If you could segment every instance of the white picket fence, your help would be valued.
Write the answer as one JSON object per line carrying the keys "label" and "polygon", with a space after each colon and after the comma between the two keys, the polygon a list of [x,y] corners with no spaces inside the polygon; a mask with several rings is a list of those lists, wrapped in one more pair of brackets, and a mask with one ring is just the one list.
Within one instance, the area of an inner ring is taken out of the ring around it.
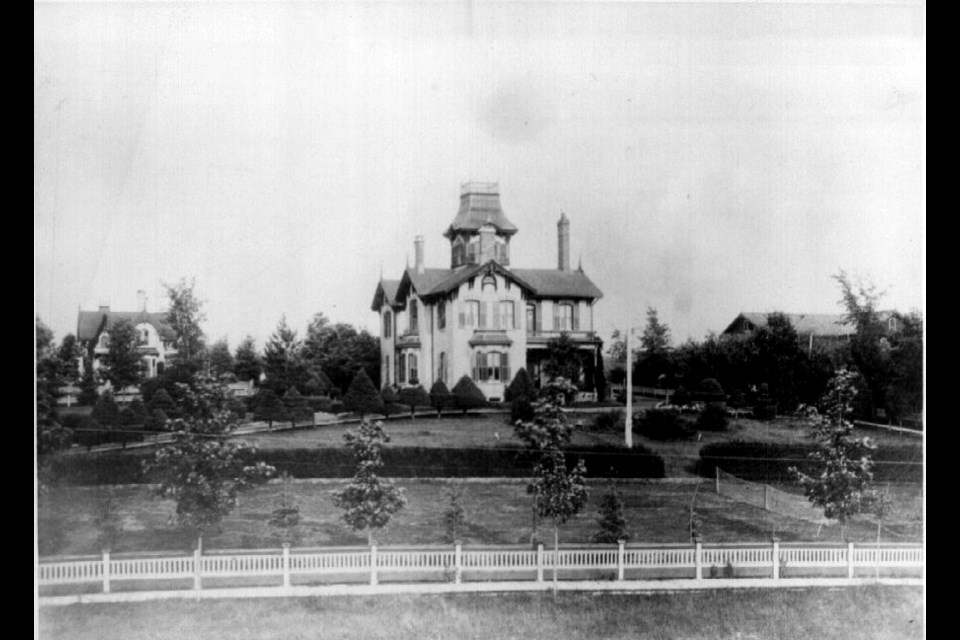
{"label": "white picket fence", "polygon": [[703,580],[720,577],[755,577],[779,579],[825,575],[850,578],[879,575],[894,570],[918,576],[923,574],[925,555],[922,544],[851,544],[845,545],[778,543],[767,544],[740,544],[588,545],[553,549],[513,547],[393,547],[297,549],[216,552],[175,555],[139,554],[41,558],[37,565],[37,585],[43,590],[50,587],[63,594],[65,585],[79,587],[93,585],[108,594],[114,586],[126,590],[182,589],[184,581],[192,581],[193,590],[204,589],[204,580],[218,580],[211,588],[228,588],[244,580],[289,588],[295,579],[298,584],[355,584],[368,581],[375,586],[383,578],[402,583],[485,581],[543,581],[546,571],[551,579],[555,570],[560,580],[615,579],[619,581],[662,578]]}

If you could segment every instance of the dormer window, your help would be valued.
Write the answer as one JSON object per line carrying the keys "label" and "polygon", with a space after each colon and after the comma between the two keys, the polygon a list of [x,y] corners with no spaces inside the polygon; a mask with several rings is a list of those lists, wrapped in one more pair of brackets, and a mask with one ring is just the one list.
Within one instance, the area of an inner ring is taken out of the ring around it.
{"label": "dormer window", "polygon": [[106,333],[102,333],[99,339],[98,348],[109,348],[109,335]]}
{"label": "dormer window", "polygon": [[468,243],[467,248],[467,257],[466,262],[469,264],[476,264],[478,259],[478,239],[473,239]]}
{"label": "dormer window", "polygon": [[464,241],[462,237],[458,236],[454,241],[452,247],[452,264],[453,268],[463,265],[465,261],[465,252]]}
{"label": "dormer window", "polygon": [[888,320],[888,328],[889,332],[896,332],[898,329],[897,317],[890,317]]}

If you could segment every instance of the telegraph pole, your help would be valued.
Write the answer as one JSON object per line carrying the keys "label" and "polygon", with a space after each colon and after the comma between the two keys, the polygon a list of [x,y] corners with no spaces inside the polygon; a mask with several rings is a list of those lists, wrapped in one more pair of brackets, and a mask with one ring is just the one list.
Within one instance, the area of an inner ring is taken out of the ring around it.
{"label": "telegraph pole", "polygon": [[626,405],[625,428],[625,445],[628,449],[632,449],[632,350],[632,342],[631,337],[632,333],[632,329],[628,327],[626,331]]}

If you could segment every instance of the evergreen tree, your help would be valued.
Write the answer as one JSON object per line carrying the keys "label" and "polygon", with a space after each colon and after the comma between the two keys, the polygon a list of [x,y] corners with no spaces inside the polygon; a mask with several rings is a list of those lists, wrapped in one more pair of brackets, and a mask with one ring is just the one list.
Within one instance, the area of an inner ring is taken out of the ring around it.
{"label": "evergreen tree", "polygon": [[263,370],[262,360],[256,349],[254,339],[248,335],[241,341],[236,350],[234,357],[233,371],[239,381],[245,381],[253,380],[255,384],[259,383],[261,374]]}
{"label": "evergreen tree", "polygon": [[383,413],[384,407],[383,401],[369,377],[363,369],[359,369],[351,382],[343,401],[345,410],[359,414],[362,420],[365,414],[374,413]]}
{"label": "evergreen tree", "polygon": [[307,405],[306,399],[297,391],[296,387],[290,387],[284,395],[283,402],[291,422],[291,426],[295,427],[297,420],[307,419],[313,417],[313,413]]}
{"label": "evergreen tree", "polygon": [[398,397],[398,402],[409,407],[411,414],[411,421],[415,416],[415,410],[416,406],[427,407],[431,406],[431,400],[430,396],[420,384],[414,387],[406,387],[401,390]]}
{"label": "evergreen tree", "polygon": [[626,520],[624,516],[624,501],[618,489],[615,479],[611,477],[608,481],[608,491],[601,497],[597,522],[600,529],[593,536],[593,542],[598,543],[615,543],[628,540],[630,536],[626,531]]}
{"label": "evergreen tree", "polygon": [[307,365],[302,353],[303,343],[297,336],[297,332],[289,327],[284,316],[281,320],[276,330],[269,340],[264,351],[264,369],[267,378],[266,384],[278,394],[283,394],[292,386],[300,386],[307,382]]}
{"label": "evergreen tree", "polygon": [[525,368],[521,367],[516,373],[513,380],[505,391],[504,400],[510,402],[520,399],[525,399],[532,403],[538,399],[538,391],[533,380],[527,372]]}
{"label": "evergreen tree", "polygon": [[470,377],[463,375],[451,391],[454,401],[454,406],[462,410],[464,415],[469,409],[480,408],[487,406],[487,400],[483,393],[476,385]]}
{"label": "evergreen tree", "polygon": [[148,408],[151,414],[159,410],[167,416],[174,418],[179,417],[179,411],[175,402],[166,389],[160,387],[153,395],[148,404]]}
{"label": "evergreen tree", "polygon": [[383,416],[388,419],[390,414],[393,410],[393,406],[398,403],[398,396],[391,385],[385,385],[381,391],[381,395],[384,405]]}
{"label": "evergreen tree", "polygon": [[281,400],[272,389],[261,389],[258,395],[258,400],[254,414],[255,419],[261,421],[268,421],[268,429],[272,429],[273,421],[284,421],[289,419],[289,413]]}
{"label": "evergreen tree", "polygon": [[208,351],[208,358],[211,374],[219,379],[227,374],[234,375],[235,360],[231,352],[226,338],[222,338],[213,344]]}
{"label": "evergreen tree", "polygon": [[466,526],[466,521],[465,510],[462,503],[462,487],[458,485],[451,485],[445,489],[444,494],[447,504],[443,514],[444,536],[443,541],[449,544],[452,544],[461,542]]}
{"label": "evergreen tree", "polygon": [[113,323],[109,330],[109,343],[108,352],[103,356],[101,372],[102,377],[109,382],[115,391],[119,392],[127,387],[137,385],[142,380],[143,368],[141,357],[137,349],[137,335],[134,327],[128,320],[122,319]]}
{"label": "evergreen tree", "polygon": [[453,406],[453,397],[445,384],[442,380],[438,380],[431,386],[430,393],[431,406],[437,411],[437,418],[442,416],[443,409]]}

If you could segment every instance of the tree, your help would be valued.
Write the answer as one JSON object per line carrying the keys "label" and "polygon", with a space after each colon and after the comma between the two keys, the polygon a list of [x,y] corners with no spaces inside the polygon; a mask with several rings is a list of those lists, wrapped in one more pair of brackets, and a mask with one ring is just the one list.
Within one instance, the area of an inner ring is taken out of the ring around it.
{"label": "tree", "polygon": [[53,333],[37,315],[35,321],[36,355],[35,365],[36,399],[36,446],[38,487],[41,492],[45,492],[47,488],[54,480],[52,469],[53,461],[61,451],[69,447],[73,435],[72,431],[63,425],[56,410],[54,393],[57,386],[55,356],[52,352]]}
{"label": "tree", "polygon": [[118,426],[120,422],[120,411],[118,406],[111,391],[107,390],[100,397],[91,412],[91,417],[95,419],[102,427],[111,428]]}
{"label": "tree", "polygon": [[437,418],[441,417],[443,409],[449,407],[453,406],[453,397],[445,384],[442,380],[438,380],[431,386],[430,393],[431,406],[437,411]]}
{"label": "tree", "polygon": [[184,277],[178,282],[172,285],[163,283],[170,304],[167,319],[174,331],[176,337],[175,342],[178,353],[177,361],[184,364],[194,363],[195,359],[202,353],[204,344],[204,333],[200,325],[207,319],[202,309],[205,302],[198,297],[195,292],[195,280],[191,279],[189,283]]}
{"label": "tree", "polygon": [[364,330],[358,332],[352,325],[344,323],[331,324],[323,313],[317,313],[308,325],[304,351],[306,359],[325,373],[332,387],[342,391],[349,385],[358,368],[362,368],[371,380],[380,380],[380,354],[379,339]]}
{"label": "tree", "polygon": [[670,331],[667,326],[659,321],[657,310],[648,306],[647,315],[647,322],[640,340],[641,350],[644,356],[664,355],[669,351],[670,345]]}
{"label": "tree", "polygon": [[466,527],[466,521],[465,510],[462,503],[462,487],[458,485],[451,485],[444,490],[444,494],[447,504],[443,514],[444,535],[443,540],[449,544],[460,543]]}
{"label": "tree", "polygon": [[788,317],[781,313],[773,313],[768,315],[766,324],[756,329],[750,336],[754,356],[750,365],[757,379],[768,384],[770,393],[781,411],[789,412],[796,408],[799,401],[799,390],[805,357],[800,347],[797,333]]}
{"label": "tree", "polygon": [[168,418],[167,414],[161,408],[157,408],[150,411],[149,416],[145,422],[145,429],[149,431],[157,431],[157,432],[165,430]]}
{"label": "tree", "polygon": [[383,416],[388,419],[394,405],[398,403],[398,396],[391,385],[385,385],[381,391],[381,395],[384,405]]}
{"label": "tree", "polygon": [[876,285],[859,282],[855,284],[842,269],[834,278],[841,287],[841,304],[846,310],[846,322],[855,326],[855,332],[847,345],[847,353],[850,361],[862,377],[859,383],[863,384],[858,402],[859,415],[868,419],[873,419],[877,407],[885,406],[885,399],[889,378],[889,358],[882,348],[881,340],[884,336],[884,328],[880,318],[877,306],[884,293],[877,290]]}
{"label": "tree", "polygon": [[279,530],[279,537],[282,543],[289,544],[298,543],[302,535],[299,525],[301,520],[300,511],[294,499],[291,488],[292,478],[289,473],[283,472],[281,476],[281,493],[279,506],[271,512],[271,517],[267,523]]}
{"label": "tree", "polygon": [[152,458],[144,462],[145,473],[152,475],[159,483],[156,493],[160,497],[172,499],[176,502],[176,519],[179,524],[194,529],[199,537],[204,530],[217,524],[235,508],[240,493],[265,482],[276,472],[274,468],[262,462],[252,463],[257,449],[245,443],[235,443],[227,439],[238,424],[224,408],[225,396],[217,383],[201,378],[195,388],[185,389],[184,418],[171,421],[169,427],[173,432],[174,441],[158,450]]}
{"label": "tree", "polygon": [[[554,553],[558,555],[559,537],[559,529],[568,519],[581,511],[587,503],[588,495],[585,478],[586,467],[582,458],[572,470],[567,469],[565,457],[560,449],[551,449],[542,455],[539,462],[534,466],[532,483],[528,486],[528,492],[534,495],[536,514],[542,518],[551,518],[554,526]],[[554,564],[554,588],[556,592],[557,577],[556,564]]]}
{"label": "tree", "polygon": [[83,372],[80,384],[80,393],[78,397],[79,404],[83,406],[92,406],[96,401],[99,396],[98,390],[99,386],[96,374],[93,370],[92,363],[89,358],[85,358],[84,363]]}
{"label": "tree", "polygon": [[359,414],[362,419],[367,413],[382,413],[384,409],[383,401],[366,372],[361,368],[357,372],[352,381],[343,400],[345,410]]}
{"label": "tree", "polygon": [[109,344],[108,351],[102,359],[101,375],[118,392],[126,387],[137,385],[142,380],[143,368],[140,354],[137,349],[138,340],[136,331],[132,323],[125,319],[120,319],[113,323],[109,330]]}
{"label": "tree", "polygon": [[414,387],[406,387],[401,390],[398,397],[399,403],[410,407],[411,417],[412,421],[415,416],[415,410],[416,406],[427,407],[431,406],[431,400],[430,396],[420,384]]}
{"label": "tree", "polygon": [[264,351],[264,371],[266,375],[266,384],[278,394],[282,395],[290,387],[303,385],[307,380],[307,369],[306,362],[303,356],[303,342],[297,338],[297,332],[289,327],[284,316],[280,320],[276,330],[269,340]]}
{"label": "tree", "polygon": [[162,411],[166,415],[174,418],[179,417],[179,412],[176,403],[166,389],[160,387],[153,395],[148,404],[148,408],[151,414],[157,411]]}
{"label": "tree", "polygon": [[457,408],[462,410],[464,415],[470,409],[486,407],[487,401],[483,393],[469,377],[464,374],[451,391],[454,400],[454,404]]}
{"label": "tree", "polygon": [[795,468],[791,470],[800,483],[812,504],[823,509],[825,517],[837,520],[840,524],[842,537],[846,538],[846,523],[855,515],[865,510],[869,503],[869,489],[872,478],[870,452],[875,448],[868,438],[860,438],[852,436],[853,424],[848,419],[856,394],[856,374],[842,367],[830,382],[823,404],[823,413],[812,417],[813,435],[819,446],[809,457],[822,469],[819,475],[808,475]]}
{"label": "tree", "polygon": [[624,516],[624,502],[621,494],[618,489],[615,479],[611,477],[608,481],[608,490],[601,499],[597,521],[600,530],[593,535],[593,542],[598,543],[615,543],[628,540],[630,536],[626,531],[626,520]]}
{"label": "tree", "polygon": [[63,384],[74,384],[81,379],[80,362],[84,355],[83,349],[73,334],[67,334],[62,340],[59,348],[57,352],[57,358],[60,364],[60,371]]}
{"label": "tree", "polygon": [[208,351],[208,359],[210,367],[210,372],[218,379],[227,374],[233,374],[235,365],[234,357],[231,352],[226,338],[222,338],[213,344]]}
{"label": "tree", "polygon": [[350,484],[342,490],[334,493],[334,504],[343,511],[343,520],[356,531],[366,531],[369,545],[375,543],[374,532],[387,524],[393,515],[402,509],[406,503],[405,491],[390,481],[379,477],[377,472],[383,467],[381,451],[383,444],[390,442],[389,435],[385,433],[380,422],[371,423],[363,419],[357,432],[347,431],[344,436],[345,443],[352,449],[357,465],[355,474]]}
{"label": "tree", "polygon": [[553,398],[546,398],[537,402],[534,408],[534,418],[529,421],[517,421],[514,425],[514,434],[534,452],[539,453],[560,448],[569,442],[572,436],[573,428],[560,408],[559,404]]}
{"label": "tree", "polygon": [[313,418],[313,413],[307,405],[306,399],[297,391],[296,387],[291,386],[284,395],[283,399],[283,403],[286,408],[292,426],[296,427],[296,420],[301,419]]}
{"label": "tree", "polygon": [[254,339],[248,335],[241,342],[238,346],[235,353],[234,360],[233,371],[239,381],[244,381],[253,380],[255,384],[259,383],[260,377],[263,370],[261,358],[256,349]]}
{"label": "tree", "polygon": [[284,421],[289,419],[289,413],[285,405],[272,389],[261,389],[258,394],[258,400],[254,414],[254,419],[262,421],[268,421],[268,429],[272,429],[273,421]]}

